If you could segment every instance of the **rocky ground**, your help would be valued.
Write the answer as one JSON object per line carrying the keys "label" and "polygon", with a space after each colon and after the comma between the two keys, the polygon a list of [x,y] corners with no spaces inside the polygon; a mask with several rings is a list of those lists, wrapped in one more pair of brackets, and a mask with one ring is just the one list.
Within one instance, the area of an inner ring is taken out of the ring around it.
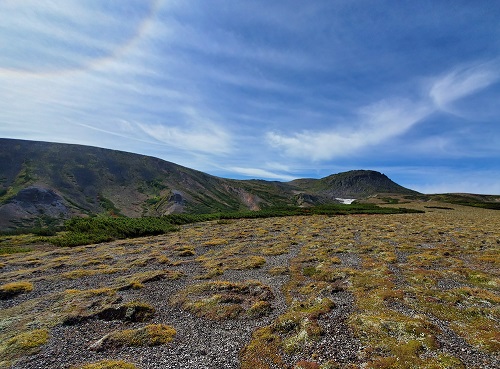
{"label": "rocky ground", "polygon": [[[216,222],[184,226],[179,232],[160,236],[66,249],[50,249],[1,257],[0,285],[22,281],[32,283],[33,290],[0,299],[1,364],[7,368],[77,368],[104,360],[122,360],[141,368],[414,368],[499,368],[499,284],[498,261],[500,218],[495,211],[449,213],[443,210],[424,214],[375,216],[304,217]],[[95,343],[108,334],[143,327],[148,324],[161,324],[173,327],[176,333],[172,342],[154,346],[132,343],[100,346]],[[152,316],[143,321],[125,318],[105,319],[102,310],[121,306],[138,300],[154,309]],[[243,288],[237,297],[233,290],[245,281],[259,281],[257,289],[271,291],[262,301],[271,306],[258,315],[249,315],[249,307],[256,295]],[[19,344],[19,333],[38,330],[48,331],[48,338],[40,345]],[[217,281],[232,282],[232,291],[221,300],[215,300]],[[195,293],[187,287],[213,283],[210,288]],[[267,341],[254,334],[261,328],[269,329]],[[480,223],[481,215],[490,217],[489,226]]]}

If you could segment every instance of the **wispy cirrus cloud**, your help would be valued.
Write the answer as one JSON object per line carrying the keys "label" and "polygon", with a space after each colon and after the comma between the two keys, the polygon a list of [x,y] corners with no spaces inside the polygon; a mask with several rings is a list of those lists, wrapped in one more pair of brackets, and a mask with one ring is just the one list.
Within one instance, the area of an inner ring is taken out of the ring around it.
{"label": "wispy cirrus cloud", "polygon": [[420,104],[415,104],[407,100],[394,99],[381,101],[375,104],[362,108],[351,124],[347,124],[345,128],[328,131],[303,131],[290,135],[286,135],[275,132],[267,132],[266,139],[270,145],[282,151],[286,156],[306,158],[316,161],[348,156],[366,147],[376,145],[405,132],[418,122],[427,116],[431,111],[430,107]]}
{"label": "wispy cirrus cloud", "polygon": [[437,108],[449,112],[449,105],[459,100],[500,81],[500,62],[496,60],[491,62],[482,63],[468,67],[457,68],[450,72],[436,79],[428,93]]}
{"label": "wispy cirrus cloud", "polygon": [[[402,135],[437,111],[447,112],[447,106],[458,100],[474,94],[495,83],[500,79],[499,63],[485,63],[467,69],[455,70],[435,79],[428,91],[421,96],[415,99],[390,98],[359,108],[357,115],[339,125],[343,128],[317,131],[305,130],[293,133],[281,133],[273,131],[266,133],[266,141],[273,147],[281,151],[285,156],[306,158],[313,161],[328,160],[335,158],[348,156],[367,148],[386,143],[390,139]],[[434,138],[433,142],[442,145],[445,139],[438,140]]]}
{"label": "wispy cirrus cloud", "polygon": [[0,74],[33,75],[58,74],[65,72],[73,72],[87,69],[119,57],[139,39],[146,30],[153,17],[158,5],[158,1],[133,1],[128,5],[134,7],[135,12],[126,12],[127,7],[118,7],[109,12],[109,4],[96,2],[87,4],[72,0],[61,2],[28,0],[21,4],[11,1],[2,4],[0,16],[0,30],[3,40],[0,58]]}
{"label": "wispy cirrus cloud", "polygon": [[229,133],[221,127],[211,123],[205,123],[201,125],[183,125],[182,127],[170,126],[165,124],[137,123],[137,126],[152,139],[160,142],[174,148],[195,152],[201,152],[213,155],[223,155],[228,154],[231,150],[231,137]]}
{"label": "wispy cirrus cloud", "polygon": [[[468,175],[464,177],[464,170],[458,170],[447,167],[438,167],[434,168],[419,168],[416,173],[411,174],[411,169],[407,181],[409,187],[423,193],[431,194],[436,193],[465,193],[488,194],[500,194],[500,183],[496,181],[491,181],[491,178],[498,178],[500,174],[498,170],[484,169],[477,169],[471,168],[467,170]],[[420,183],[422,177],[437,178],[430,183]]]}
{"label": "wispy cirrus cloud", "polygon": [[284,181],[290,181],[298,177],[290,175],[289,174],[272,171],[259,168],[235,167],[230,167],[225,169],[238,174],[242,175],[246,177],[261,178],[272,179]]}

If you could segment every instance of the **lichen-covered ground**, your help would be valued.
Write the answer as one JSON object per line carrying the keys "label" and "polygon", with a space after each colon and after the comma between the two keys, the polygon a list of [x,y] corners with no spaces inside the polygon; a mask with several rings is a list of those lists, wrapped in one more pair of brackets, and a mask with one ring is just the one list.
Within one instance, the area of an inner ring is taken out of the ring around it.
{"label": "lichen-covered ground", "polygon": [[0,256],[0,367],[27,368],[304,368],[499,368],[500,334],[500,212],[452,205],[452,209],[429,208],[426,202],[426,214],[322,216],[291,217],[213,222],[183,226],[179,232],[158,236],[72,248],[41,247],[37,251]]}

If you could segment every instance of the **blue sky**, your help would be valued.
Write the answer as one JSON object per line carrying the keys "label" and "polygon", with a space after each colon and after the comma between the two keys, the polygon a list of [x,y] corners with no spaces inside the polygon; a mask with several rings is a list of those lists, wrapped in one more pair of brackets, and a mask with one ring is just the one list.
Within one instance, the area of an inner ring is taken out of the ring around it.
{"label": "blue sky", "polygon": [[215,175],[230,178],[259,178],[284,181],[304,177],[318,178],[352,169],[371,169],[381,171],[400,184],[425,193],[466,192],[500,194],[500,2],[490,1],[360,1],[356,0],[284,1],[52,0],[6,0],[0,2],[0,137],[93,145],[154,156]]}

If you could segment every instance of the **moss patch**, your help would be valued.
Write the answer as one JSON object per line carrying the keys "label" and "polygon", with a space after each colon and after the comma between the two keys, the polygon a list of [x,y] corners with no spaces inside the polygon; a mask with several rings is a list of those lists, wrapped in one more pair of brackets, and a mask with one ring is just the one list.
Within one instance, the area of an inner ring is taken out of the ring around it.
{"label": "moss patch", "polygon": [[270,302],[274,297],[269,287],[257,281],[250,281],[239,283],[235,283],[223,281],[216,281],[193,285],[188,287],[174,296],[171,301],[175,304],[201,317],[215,320],[230,319],[247,316],[255,317],[265,315],[272,310]]}
{"label": "moss patch", "polygon": [[33,290],[33,285],[31,282],[23,281],[13,282],[4,284],[0,286],[0,299],[8,299],[16,296],[20,294],[29,292]]}
{"label": "moss patch", "polygon": [[126,346],[157,346],[166,344],[172,342],[176,334],[176,330],[171,326],[160,324],[152,324],[141,328],[116,331],[105,336],[90,347],[93,350],[99,351],[113,347]]}
{"label": "moss patch", "polygon": [[36,330],[28,331],[18,334],[11,338],[0,344],[0,363],[2,362],[6,364],[24,355],[30,355],[36,353],[42,345],[43,345],[49,340],[49,332],[45,329],[38,329]]}
{"label": "moss patch", "polygon": [[86,364],[81,365],[73,366],[69,369],[138,369],[135,365],[121,360],[103,360],[98,362]]}

